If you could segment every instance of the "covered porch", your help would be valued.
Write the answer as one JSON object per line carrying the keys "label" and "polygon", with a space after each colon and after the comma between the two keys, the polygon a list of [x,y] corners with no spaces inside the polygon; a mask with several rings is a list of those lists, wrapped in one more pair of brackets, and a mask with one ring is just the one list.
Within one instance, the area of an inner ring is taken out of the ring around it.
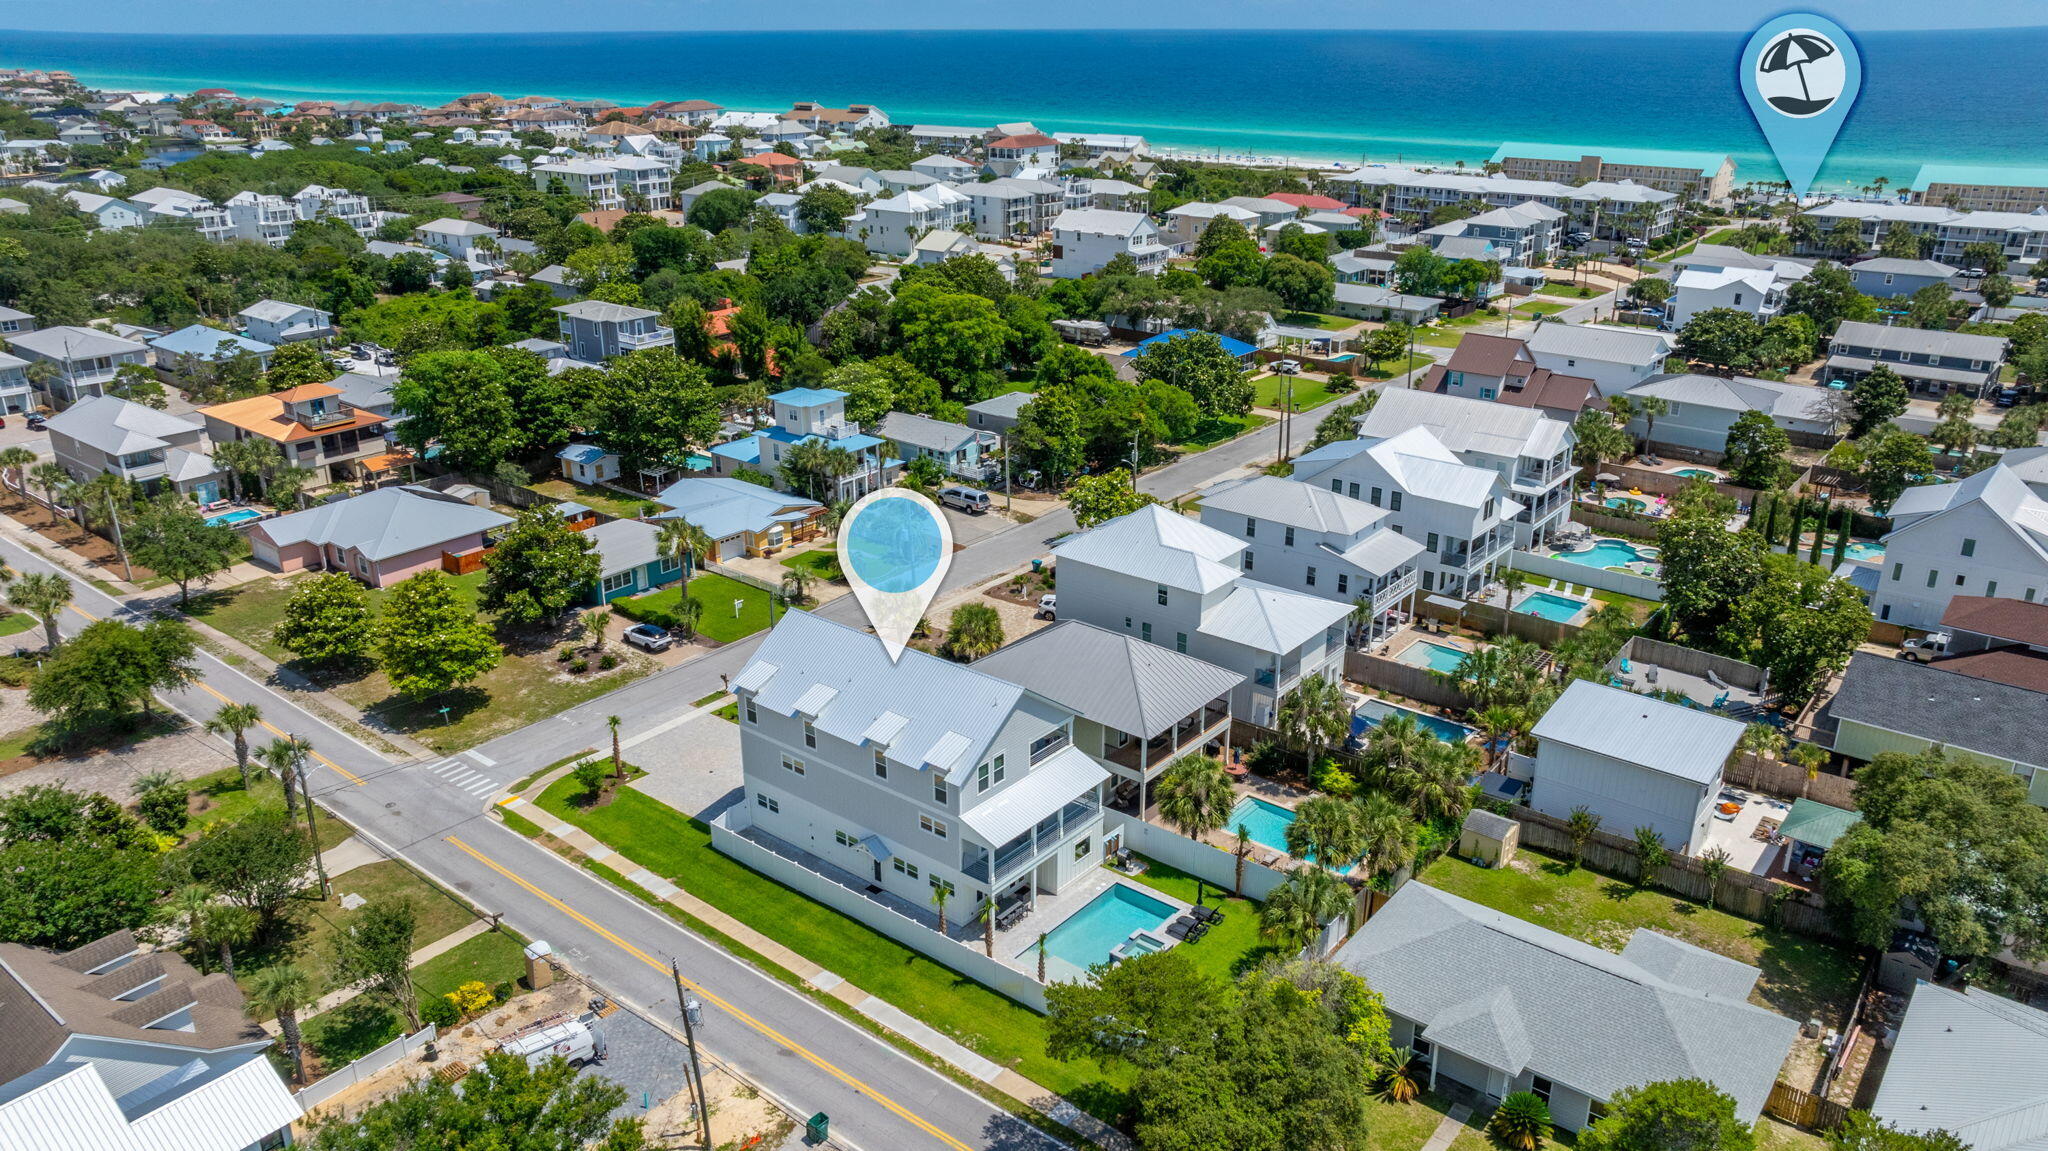
{"label": "covered porch", "polygon": [[1148,738],[1144,738],[1104,726],[1099,728],[1102,744],[1097,756],[1107,765],[1112,778],[1110,808],[1145,819],[1151,806],[1151,786],[1166,767],[1185,754],[1206,753],[1227,759],[1231,718],[1228,696],[1221,696]]}

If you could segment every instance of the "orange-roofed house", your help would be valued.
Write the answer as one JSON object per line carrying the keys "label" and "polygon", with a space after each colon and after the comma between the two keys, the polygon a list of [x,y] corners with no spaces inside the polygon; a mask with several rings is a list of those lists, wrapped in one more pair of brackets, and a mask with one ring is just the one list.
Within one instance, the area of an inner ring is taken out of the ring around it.
{"label": "orange-roofed house", "polygon": [[751,164],[768,169],[775,181],[779,183],[794,183],[801,179],[804,170],[802,160],[775,152],[763,152],[745,157],[740,163]]}
{"label": "orange-roofed house", "polygon": [[1297,208],[1313,211],[1343,212],[1346,206],[1343,202],[1327,196],[1297,193],[1271,193],[1266,198],[1293,205]]}
{"label": "orange-roofed house", "polygon": [[342,388],[330,383],[313,383],[270,394],[198,408],[196,412],[205,420],[208,437],[215,444],[261,437],[277,444],[287,464],[315,472],[315,485],[347,479],[362,471],[359,462],[388,452],[384,434],[389,416],[349,403]]}

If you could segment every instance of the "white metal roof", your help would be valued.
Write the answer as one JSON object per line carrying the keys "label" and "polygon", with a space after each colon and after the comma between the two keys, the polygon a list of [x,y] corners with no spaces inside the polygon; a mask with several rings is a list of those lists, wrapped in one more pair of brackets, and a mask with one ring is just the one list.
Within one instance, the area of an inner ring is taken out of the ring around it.
{"label": "white metal roof", "polygon": [[1189,590],[1205,592],[1227,585],[1238,578],[1237,558],[1244,548],[1241,542],[1155,503],[1063,540],[1053,548],[1054,556]]}
{"label": "white metal roof", "polygon": [[1585,680],[1574,680],[1538,722],[1531,734],[1539,741],[1538,769],[1541,773],[1542,741],[1554,742],[1703,785],[1712,785],[1721,778],[1723,764],[1741,737],[1744,725],[1735,720]]}
{"label": "white metal roof", "polygon": [[1109,778],[1109,772],[1095,759],[1071,744],[1031,767],[1023,779],[1008,784],[990,798],[962,811],[962,820],[989,845],[1000,846],[1036,825],[1041,820],[1060,811],[1065,805]]}
{"label": "white metal roof", "polygon": [[1285,589],[1242,578],[1230,594],[1204,613],[1198,630],[1205,635],[1280,656],[1301,647],[1324,630],[1345,620],[1353,609],[1351,604]]}
{"label": "white metal roof", "polygon": [[2048,1146],[2048,1050],[2048,1014],[1981,989],[1954,991],[1922,981],[1915,987],[1870,1112],[1879,1119],[1907,1131],[1947,1130],[1976,1151],[2037,1151]]}
{"label": "white metal roof", "polygon": [[1569,425],[1532,408],[1422,390],[1397,388],[1384,390],[1372,410],[1359,420],[1359,435],[1365,438],[1388,437],[1418,426],[1424,428],[1453,453],[1472,452],[1496,457],[1550,459],[1573,440]]}

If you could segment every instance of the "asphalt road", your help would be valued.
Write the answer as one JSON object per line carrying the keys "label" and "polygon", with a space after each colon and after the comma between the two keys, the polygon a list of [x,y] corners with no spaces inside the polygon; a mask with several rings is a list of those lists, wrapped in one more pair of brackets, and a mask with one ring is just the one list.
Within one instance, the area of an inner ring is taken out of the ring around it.
{"label": "asphalt road", "polygon": [[[490,800],[536,769],[608,742],[607,717],[618,715],[628,745],[662,737],[681,723],[694,701],[725,686],[757,646],[757,638],[730,645],[452,757],[407,761],[391,759],[297,705],[290,697],[207,653],[198,655],[198,682],[164,699],[197,723],[228,702],[256,703],[270,737],[291,733],[313,746],[312,789],[320,802],[387,854],[398,856],[531,938],[545,939],[574,967],[641,1014],[672,1024],[678,1021],[670,959],[707,1010],[703,1044],[800,1116],[821,1110],[833,1116],[834,1144],[867,1151],[1019,1151],[1062,1144],[801,994],[489,817]],[[982,583],[1044,554],[1051,540],[1076,526],[1065,510],[990,534],[954,555],[946,590]],[[1169,500],[1274,456],[1282,433],[1277,424],[1141,477],[1141,489]],[[17,542],[18,527],[0,526],[0,555],[19,572],[56,571],[71,579],[76,595],[59,628],[70,635],[98,618],[132,618],[129,606],[60,570]],[[1290,421],[1290,453],[1309,441],[1319,418],[1338,402]],[[822,615],[859,623],[852,596],[820,608]]]}

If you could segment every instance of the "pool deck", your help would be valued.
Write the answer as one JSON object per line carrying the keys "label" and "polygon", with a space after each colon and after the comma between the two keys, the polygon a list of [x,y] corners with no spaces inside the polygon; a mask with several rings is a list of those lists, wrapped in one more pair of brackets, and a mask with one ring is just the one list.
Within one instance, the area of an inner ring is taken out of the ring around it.
{"label": "pool deck", "polygon": [[[1110,888],[1121,883],[1148,897],[1173,906],[1177,916],[1191,906],[1162,892],[1135,882],[1108,867],[1098,867],[1087,872],[1059,894],[1036,894],[1034,909],[1011,927],[996,931],[995,957],[1008,966],[1035,977],[1037,973],[1036,943],[1041,933],[1049,934]],[[1048,978],[1057,981],[1061,976],[1058,958],[1048,956]],[[1165,935],[1163,931],[1154,933],[1170,947],[1181,942]],[[973,941],[978,948],[982,941],[978,922]]]}

